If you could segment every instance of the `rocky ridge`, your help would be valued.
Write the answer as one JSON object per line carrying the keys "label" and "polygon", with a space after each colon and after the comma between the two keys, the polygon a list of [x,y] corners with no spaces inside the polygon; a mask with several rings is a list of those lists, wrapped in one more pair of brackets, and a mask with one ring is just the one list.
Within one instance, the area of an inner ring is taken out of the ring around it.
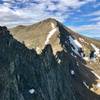
{"label": "rocky ridge", "polygon": [[[72,46],[69,40],[69,32],[67,32],[62,28],[64,27],[59,27],[59,31],[62,32],[59,37],[60,48],[62,49],[58,50],[58,48],[54,54],[53,47],[55,46],[50,44],[51,43],[47,43],[38,55],[35,49],[28,49],[26,45],[19,42],[15,39],[13,37],[9,32],[6,27],[0,27],[0,100],[91,100],[99,100],[100,96],[91,90],[92,84],[96,84],[96,77],[90,70],[92,69],[87,68],[85,65],[86,62],[77,54],[72,50]],[[86,74],[83,73],[88,73]]]}

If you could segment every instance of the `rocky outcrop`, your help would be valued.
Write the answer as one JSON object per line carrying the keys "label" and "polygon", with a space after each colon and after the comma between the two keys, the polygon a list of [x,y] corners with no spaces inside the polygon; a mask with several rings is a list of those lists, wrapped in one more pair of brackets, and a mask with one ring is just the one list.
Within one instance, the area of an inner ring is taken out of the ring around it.
{"label": "rocky outcrop", "polygon": [[[77,65],[77,63],[74,57],[70,55],[70,49],[67,53],[63,50],[56,53],[56,55],[53,54],[52,46],[50,44],[46,45],[39,55],[37,53],[34,49],[29,49],[23,44],[14,39],[12,35],[9,34],[9,32],[6,27],[0,27],[0,100],[91,100],[99,100],[100,98],[99,96],[91,92],[85,87],[80,83],[80,79],[81,75],[78,67],[81,65]],[[75,73],[79,73],[79,74],[72,75],[71,72],[72,69]],[[77,90],[77,88],[79,84],[79,88]],[[68,49],[67,46],[66,49],[67,50]],[[80,91],[79,89],[80,87]]]}

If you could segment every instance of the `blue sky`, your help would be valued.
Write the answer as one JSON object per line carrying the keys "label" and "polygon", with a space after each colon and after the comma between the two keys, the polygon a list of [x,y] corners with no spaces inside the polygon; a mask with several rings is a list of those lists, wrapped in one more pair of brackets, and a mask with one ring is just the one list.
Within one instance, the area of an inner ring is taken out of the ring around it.
{"label": "blue sky", "polygon": [[61,22],[68,27],[77,32],[90,37],[100,37],[100,0],[0,0],[0,25],[5,25],[9,27],[13,27],[17,25],[27,25],[32,24],[45,19],[48,18],[54,18]]}

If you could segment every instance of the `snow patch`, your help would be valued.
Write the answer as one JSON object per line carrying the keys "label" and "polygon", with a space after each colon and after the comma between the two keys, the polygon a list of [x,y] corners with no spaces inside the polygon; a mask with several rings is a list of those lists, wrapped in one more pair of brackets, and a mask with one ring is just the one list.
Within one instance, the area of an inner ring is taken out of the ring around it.
{"label": "snow patch", "polygon": [[77,46],[81,48],[82,48],[82,45],[75,39],[74,41]]}
{"label": "snow patch", "polygon": [[78,46],[76,47],[82,48],[82,45],[77,41],[79,40],[74,39],[70,36],[69,35],[70,42],[71,42],[73,46]]}
{"label": "snow patch", "polygon": [[69,38],[70,42],[74,47],[75,49],[72,48],[73,51],[80,56],[79,51],[78,53],[79,48],[82,48],[82,45],[75,39],[73,39],[70,35]]}
{"label": "snow patch", "polygon": [[30,89],[29,92],[31,94],[32,94],[36,91],[34,89]]}
{"label": "snow patch", "polygon": [[55,24],[53,23],[51,23],[52,30],[53,29],[55,28]]}
{"label": "snow patch", "polygon": [[98,56],[100,56],[100,49],[93,44],[91,42],[91,45],[94,49],[95,50],[95,54]]}
{"label": "snow patch", "polygon": [[61,59],[58,59],[58,63],[60,64],[61,63]]}
{"label": "snow patch", "polygon": [[83,81],[83,85],[87,88],[89,89],[89,86],[85,83],[87,82]]}
{"label": "snow patch", "polygon": [[55,33],[56,32],[58,31],[58,28],[53,28],[55,29],[51,30],[47,36],[47,38],[45,42],[45,46],[46,45],[48,44],[50,39]]}
{"label": "snow patch", "polygon": [[96,62],[96,58],[91,58],[91,61]]}
{"label": "snow patch", "polygon": [[93,71],[91,71],[99,80],[100,78],[100,76]]}
{"label": "snow patch", "polygon": [[75,54],[71,53],[72,56],[75,56],[73,55]]}
{"label": "snow patch", "polygon": [[72,70],[70,71],[71,75],[75,75],[75,74],[74,70]]}
{"label": "snow patch", "polygon": [[77,61],[77,66],[79,66],[79,63]]}
{"label": "snow patch", "polygon": [[99,88],[100,88],[100,83],[97,83],[96,87]]}
{"label": "snow patch", "polygon": [[84,57],[82,58],[86,61],[89,61],[90,60],[89,57]]}
{"label": "snow patch", "polygon": [[77,56],[72,53],[71,54],[72,56],[76,58]]}

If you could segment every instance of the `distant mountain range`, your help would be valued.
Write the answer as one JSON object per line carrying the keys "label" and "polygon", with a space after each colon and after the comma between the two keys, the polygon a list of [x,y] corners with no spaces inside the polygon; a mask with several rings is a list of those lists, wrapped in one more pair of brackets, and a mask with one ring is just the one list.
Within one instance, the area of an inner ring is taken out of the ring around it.
{"label": "distant mountain range", "polygon": [[100,40],[100,37],[94,37],[95,39]]}

